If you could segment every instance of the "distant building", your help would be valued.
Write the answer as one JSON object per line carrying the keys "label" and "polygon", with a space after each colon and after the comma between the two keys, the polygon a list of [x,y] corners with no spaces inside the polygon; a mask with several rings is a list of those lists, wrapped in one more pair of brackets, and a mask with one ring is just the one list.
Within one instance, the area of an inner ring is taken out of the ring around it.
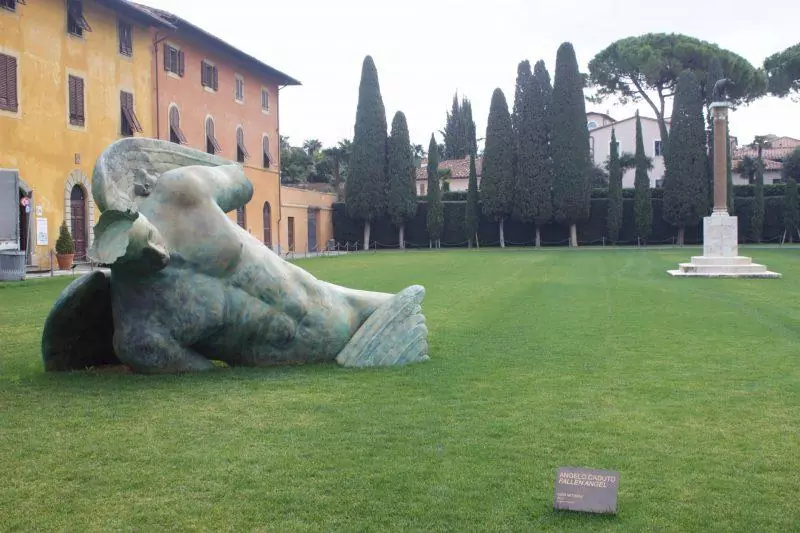
{"label": "distant building", "polygon": [[[468,156],[463,159],[439,161],[439,170],[449,170],[449,190],[454,192],[457,191],[468,191],[470,163],[470,158]],[[423,159],[420,165],[416,170],[417,194],[421,196],[427,196],[427,159]],[[482,156],[476,159],[476,167],[478,186],[480,189],[480,185],[482,166]]]}
{"label": "distant building", "polygon": [[[783,167],[783,162],[790,154],[800,147],[800,140],[785,136],[781,137],[774,135],[766,135],[765,138],[769,143],[769,147],[762,150],[762,157],[765,165],[764,180],[765,184],[782,183],[782,178],[781,174]],[[758,149],[751,145],[741,146],[743,147],[732,146],[732,167],[734,171],[733,176],[734,184],[745,184],[749,183],[748,179],[735,171],[743,159],[748,156],[754,159],[758,158]]]}
{"label": "distant building", "polygon": [[[617,121],[605,113],[589,112],[586,115],[590,138],[590,152],[593,163],[597,166],[603,168],[610,155],[611,149],[610,145],[612,130],[615,132],[620,155],[626,152],[631,154],[635,154],[636,142],[636,125],[635,116]],[[662,187],[665,170],[660,130],[657,119],[641,116],[642,129],[645,154],[652,159],[653,169],[649,172],[651,187]],[[635,169],[630,169],[623,174],[623,188],[630,188],[634,187]],[[667,120],[668,130],[670,125]]]}

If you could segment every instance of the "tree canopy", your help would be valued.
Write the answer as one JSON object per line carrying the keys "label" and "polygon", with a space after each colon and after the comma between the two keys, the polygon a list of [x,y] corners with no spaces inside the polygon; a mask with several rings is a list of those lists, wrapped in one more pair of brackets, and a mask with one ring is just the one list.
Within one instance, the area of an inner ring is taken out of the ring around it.
{"label": "tree canopy", "polygon": [[[762,73],[741,56],[711,43],[681,34],[649,33],[643,35],[628,37],[614,42],[595,56],[589,63],[589,73],[591,84],[598,90],[594,101],[600,101],[612,95],[617,97],[622,103],[644,101],[652,108],[659,122],[664,152],[668,152],[669,137],[665,119],[665,101],[675,94],[678,78],[684,70],[690,69],[694,71],[703,99],[711,92],[716,81],[708,78],[709,67],[713,58],[717,59],[724,74],[736,84],[727,91],[730,100],[735,106],[748,103],[763,95],[766,88],[765,78]],[[655,100],[649,93],[655,93]]]}
{"label": "tree canopy", "polygon": [[800,42],[781,52],[772,55],[767,58],[764,63],[764,70],[766,71],[768,88],[769,92],[774,95],[780,97],[784,97],[791,93],[800,93]]}

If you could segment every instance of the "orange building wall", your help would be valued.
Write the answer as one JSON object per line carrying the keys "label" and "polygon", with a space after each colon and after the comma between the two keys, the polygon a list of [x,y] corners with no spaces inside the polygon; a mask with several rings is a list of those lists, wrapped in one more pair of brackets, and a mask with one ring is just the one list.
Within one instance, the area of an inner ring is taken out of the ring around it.
{"label": "orange building wall", "polygon": [[[81,38],[67,34],[65,4],[63,0],[37,0],[18,5],[15,13],[0,8],[0,52],[18,57],[19,113],[0,111],[0,168],[16,169],[25,183],[33,189],[34,208],[31,217],[30,245],[33,264],[48,267],[62,221],[74,232],[68,210],[70,190],[74,184],[82,187],[86,195],[85,231],[88,238],[87,249],[92,239],[92,229],[98,218],[91,195],[91,174],[97,158],[109,144],[121,138],[120,89],[133,93],[135,110],[144,131],[136,136],[152,136],[154,128],[150,117],[151,79],[150,28],[133,23],[133,56],[120,56],[117,26],[118,19],[129,20],[94,1],[84,0],[84,15],[92,29]],[[68,73],[84,77],[85,127],[70,126],[68,116]],[[47,221],[47,245],[36,246],[36,219]]]}
{"label": "orange building wall", "polygon": [[[333,238],[332,205],[337,199],[335,195],[283,186],[281,190],[281,207],[282,219],[280,223],[281,247],[281,253],[289,252],[289,219],[294,218],[294,252],[299,254],[324,250],[329,239]],[[309,208],[316,212],[317,220],[316,228],[317,250],[309,249],[309,236],[308,232],[309,222]]]}
{"label": "orange building wall", "polygon": [[[245,208],[245,228],[264,242],[264,203],[269,202],[272,214],[271,233],[273,246],[278,243],[280,145],[278,131],[278,87],[276,82],[261,77],[233,59],[214,53],[209,46],[203,46],[184,36],[161,32],[153,32],[153,39],[166,39],[158,44],[153,59],[153,119],[157,124],[155,135],[162,139],[169,140],[169,108],[176,104],[180,115],[180,127],[190,147],[205,151],[206,147],[205,121],[209,115],[214,119],[215,136],[222,149],[221,156],[235,161],[237,152],[236,133],[238,125],[243,127],[246,148],[250,156],[245,162],[245,173],[254,185],[254,196]],[[184,52],[185,68],[183,78],[164,70],[163,41]],[[201,63],[205,59],[218,67],[218,91],[213,91],[201,85]],[[268,138],[272,161],[269,169],[263,169],[262,139],[265,134]],[[244,77],[244,99],[241,104],[235,100],[235,75]],[[270,93],[270,110],[264,113],[261,106],[261,89],[263,85]],[[228,214],[235,221],[236,212]]]}

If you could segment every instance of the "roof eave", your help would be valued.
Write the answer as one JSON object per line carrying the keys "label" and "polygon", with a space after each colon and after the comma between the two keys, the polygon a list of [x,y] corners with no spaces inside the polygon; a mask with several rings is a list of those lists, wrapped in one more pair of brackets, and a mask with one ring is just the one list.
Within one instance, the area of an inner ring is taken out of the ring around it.
{"label": "roof eave", "polygon": [[284,86],[299,86],[303,84],[300,81],[264,63],[252,56],[217,37],[185,20],[176,17],[175,28],[178,30],[184,30],[197,36],[210,41],[217,47],[245,62],[254,63],[261,70]]}
{"label": "roof eave", "polygon": [[136,21],[141,23],[169,29],[175,29],[174,25],[150,12],[140,8],[140,7],[125,0],[97,0],[97,3],[111,10],[116,11],[131,18]]}

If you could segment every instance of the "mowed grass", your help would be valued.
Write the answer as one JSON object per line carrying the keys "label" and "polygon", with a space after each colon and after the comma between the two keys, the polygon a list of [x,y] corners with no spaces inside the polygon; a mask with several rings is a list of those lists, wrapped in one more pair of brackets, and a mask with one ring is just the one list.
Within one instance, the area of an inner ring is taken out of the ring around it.
{"label": "mowed grass", "polygon": [[[800,249],[750,249],[745,251],[785,276],[780,280],[706,280],[669,278],[665,271],[699,250],[494,250],[363,254],[299,262],[322,279],[357,288],[393,292],[416,282],[428,288],[424,308],[430,328],[430,362],[403,368],[352,370],[326,365],[270,369],[222,369],[214,374],[158,377],[94,372],[55,375],[43,373],[39,351],[42,321],[67,279],[32,282],[0,288],[0,531],[134,531],[198,530],[221,531],[788,531],[800,528]],[[618,515],[606,517],[553,511],[554,475],[559,465],[619,470],[620,476]]]}

